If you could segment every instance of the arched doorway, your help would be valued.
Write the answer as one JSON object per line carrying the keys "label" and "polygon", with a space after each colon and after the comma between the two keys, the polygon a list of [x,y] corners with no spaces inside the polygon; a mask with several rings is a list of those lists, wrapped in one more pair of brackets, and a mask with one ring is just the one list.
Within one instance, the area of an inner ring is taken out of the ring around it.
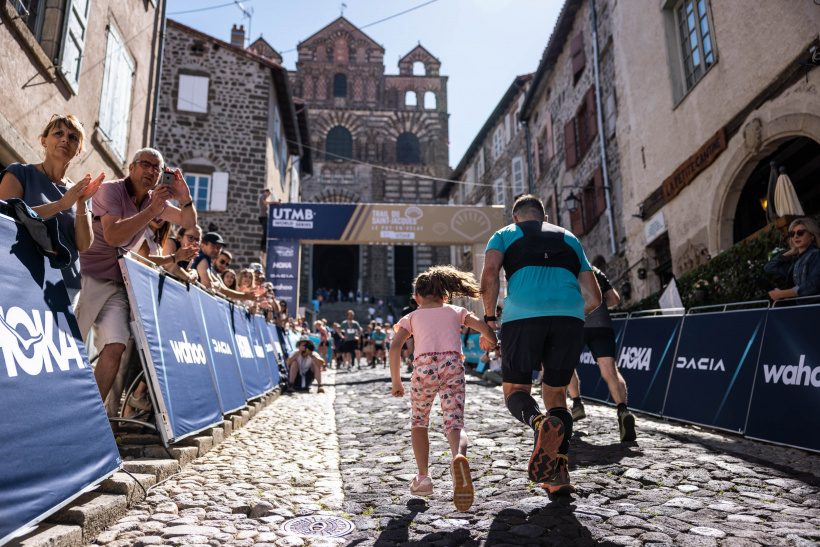
{"label": "arched doorway", "polygon": [[355,293],[358,289],[359,267],[359,246],[353,245],[313,245],[313,261],[312,272],[314,289],[323,288],[333,291],[340,290],[346,295],[350,290]]}
{"label": "arched doorway", "polygon": [[733,229],[733,242],[737,243],[767,225],[765,209],[770,168],[770,162],[774,161],[778,167],[784,167],[792,182],[806,214],[810,216],[820,213],[820,144],[808,137],[795,137],[782,142],[776,150],[758,162],[744,185],[739,197],[735,211]]}

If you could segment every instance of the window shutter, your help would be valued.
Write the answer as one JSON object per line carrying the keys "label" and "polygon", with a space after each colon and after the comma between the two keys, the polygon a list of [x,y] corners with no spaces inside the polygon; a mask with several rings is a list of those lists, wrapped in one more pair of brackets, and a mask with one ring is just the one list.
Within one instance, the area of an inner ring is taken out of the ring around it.
{"label": "window shutter", "polygon": [[58,72],[73,94],[77,95],[79,86],[85,38],[86,38],[88,13],[91,0],[66,0],[66,7],[63,28],[63,42],[61,46],[61,53],[59,63]]}
{"label": "window shutter", "polygon": [[570,46],[571,59],[573,75],[577,78],[580,72],[584,69],[585,63],[585,58],[583,37],[583,33],[579,32],[572,40]]}
{"label": "window shutter", "polygon": [[601,215],[606,210],[606,197],[605,195],[606,189],[602,187],[604,186],[603,179],[602,167],[598,167],[595,171],[593,177],[593,182],[595,189],[595,195],[596,211],[597,215]]}
{"label": "window shutter", "polygon": [[576,146],[575,118],[573,118],[564,126],[564,138],[566,157],[566,168],[572,168],[577,164],[578,158]]}
{"label": "window shutter", "polygon": [[584,228],[582,208],[580,206],[576,212],[570,212],[570,217],[571,231],[575,236],[579,237],[584,234]]}
{"label": "window shutter", "polygon": [[511,164],[513,177],[513,191],[514,197],[521,195],[525,192],[523,165],[523,160],[521,157],[517,157],[512,160]]}
{"label": "window shutter", "polygon": [[554,143],[552,122],[551,118],[551,114],[547,113],[546,128],[546,156],[547,161],[551,160],[554,155]]}
{"label": "window shutter", "polygon": [[586,108],[588,124],[587,131],[588,140],[590,141],[597,136],[598,125],[597,122],[597,113],[596,106],[595,89],[593,84],[589,89],[586,95]]}
{"label": "window shutter", "polygon": [[511,122],[510,118],[511,116],[509,113],[505,118],[505,143],[509,143],[511,139]]}
{"label": "window shutter", "polygon": [[591,182],[587,187],[583,188],[583,195],[582,202],[584,227],[587,231],[593,227],[598,217],[598,213],[596,210],[596,202],[595,197],[596,189]]}
{"label": "window shutter", "polygon": [[101,98],[99,118],[99,128],[107,140],[110,147],[124,163],[126,159],[128,134],[134,71],[134,65],[125,48],[123,41],[112,24],[109,25],[105,59],[104,77]]}
{"label": "window shutter", "polygon": [[227,200],[229,176],[228,172],[214,172],[213,175],[212,182],[210,206],[209,210],[214,211],[227,211]]}

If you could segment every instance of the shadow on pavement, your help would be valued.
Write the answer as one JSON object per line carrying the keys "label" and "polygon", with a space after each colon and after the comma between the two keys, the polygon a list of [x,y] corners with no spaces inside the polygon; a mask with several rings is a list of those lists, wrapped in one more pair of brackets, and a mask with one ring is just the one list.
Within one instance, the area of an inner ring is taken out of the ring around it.
{"label": "shadow on pavement", "polygon": [[355,380],[347,381],[341,380],[337,372],[336,381],[332,384],[327,384],[336,386],[345,385],[358,385],[365,384],[386,383],[390,383],[391,381],[390,377],[382,378],[377,378],[365,380]]}
{"label": "shadow on pavement", "polygon": [[623,458],[640,457],[643,453],[636,442],[626,443],[617,442],[606,445],[597,445],[586,442],[585,437],[577,435],[573,435],[571,446],[570,459],[570,463],[575,467],[582,467],[597,466],[613,464],[620,462]]}

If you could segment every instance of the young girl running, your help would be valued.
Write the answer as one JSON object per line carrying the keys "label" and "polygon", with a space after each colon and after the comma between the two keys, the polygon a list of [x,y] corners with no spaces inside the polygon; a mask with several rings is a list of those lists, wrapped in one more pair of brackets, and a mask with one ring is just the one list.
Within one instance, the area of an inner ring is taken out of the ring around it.
{"label": "young girl running", "polygon": [[460,326],[465,325],[478,331],[493,344],[497,345],[496,334],[488,325],[463,308],[446,304],[450,296],[459,295],[475,298],[479,296],[479,286],[474,276],[450,266],[436,266],[419,275],[414,282],[414,292],[419,308],[402,318],[394,327],[396,331],[389,353],[393,396],[402,397],[405,392],[400,376],[401,349],[405,341],[412,335],[415,340],[414,367],[411,382],[411,440],[419,474],[411,481],[410,492],[415,495],[428,496],[433,493],[433,484],[428,471],[429,451],[428,425],[433,399],[438,393],[443,414],[444,430],[453,455],[451,466],[454,488],[453,502],[459,511],[466,511],[472,506],[474,493],[467,456],[468,437],[464,428],[465,373],[460,338]]}

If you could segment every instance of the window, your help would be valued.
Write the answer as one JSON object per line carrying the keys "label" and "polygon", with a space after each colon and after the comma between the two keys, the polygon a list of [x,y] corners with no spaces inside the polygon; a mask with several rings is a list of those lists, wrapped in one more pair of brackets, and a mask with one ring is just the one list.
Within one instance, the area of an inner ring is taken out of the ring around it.
{"label": "window", "polygon": [[280,143],[281,121],[278,108],[277,106],[274,106],[273,127],[273,150],[274,162],[277,167],[279,167],[279,158],[277,153],[280,148]]}
{"label": "window", "polygon": [[413,107],[417,106],[417,96],[415,92],[416,91],[407,91],[405,95],[405,106],[413,106]]}
{"label": "window", "polygon": [[512,167],[513,191],[513,197],[516,198],[525,193],[525,184],[524,175],[523,160],[520,156],[512,159],[511,165]]}
{"label": "window", "polygon": [[406,132],[399,135],[396,145],[396,161],[399,163],[403,163],[407,164],[420,162],[419,143],[419,139],[412,133]]}
{"label": "window", "polygon": [[578,164],[579,156],[577,146],[576,123],[575,118],[571,118],[564,128],[565,160],[566,168],[568,169],[573,167]]}
{"label": "window", "polygon": [[187,74],[180,74],[177,107],[178,110],[183,111],[201,113],[207,113],[208,99],[209,77],[205,76],[198,76]]}
{"label": "window", "polygon": [[504,179],[501,178],[494,181],[493,185],[494,195],[494,203],[497,205],[504,205],[505,203]]}
{"label": "window", "polygon": [[346,75],[339,73],[334,76],[333,85],[333,96],[339,98],[343,98],[347,96],[347,82]]}
{"label": "window", "polygon": [[187,173],[185,177],[187,183],[197,211],[209,210],[209,202],[211,182],[211,175]]}
{"label": "window", "polygon": [[433,109],[433,110],[437,108],[437,101],[436,97],[435,92],[431,91],[427,91],[424,95],[424,108],[427,109]]}
{"label": "window", "polygon": [[329,131],[327,136],[326,153],[326,160],[335,160],[352,159],[353,151],[352,137],[350,132],[345,128],[341,126],[336,126]]}
{"label": "window", "polygon": [[577,83],[585,67],[585,57],[584,48],[583,33],[579,32],[572,40],[570,44],[570,51],[572,70],[574,83]]}
{"label": "window", "polygon": [[511,139],[511,114],[507,114],[504,119],[505,142],[505,143],[509,143]]}
{"label": "window", "polygon": [[605,192],[603,185],[602,168],[600,167],[595,170],[592,178],[583,189],[583,199],[584,221],[585,231],[588,232],[595,224],[606,208],[606,201]]}
{"label": "window", "polygon": [[128,129],[129,125],[134,64],[125,48],[124,44],[114,25],[109,23],[109,32],[106,46],[104,75],[99,116],[99,129],[111,149],[122,163],[126,161]]}
{"label": "window", "polygon": [[476,181],[480,183],[482,179],[485,172],[485,162],[484,151],[483,146],[479,152],[478,161],[476,167]]}
{"label": "window", "polygon": [[583,157],[590,148],[597,134],[597,116],[594,86],[591,86],[585,94],[576,116],[578,148],[579,159]]}
{"label": "window", "polygon": [[422,76],[426,75],[426,68],[423,62],[419,61],[417,61],[413,63],[413,75],[416,76]]}
{"label": "window", "polygon": [[679,43],[681,48],[681,59],[686,92],[690,90],[703,76],[708,69],[714,64],[714,54],[712,44],[712,38],[706,4],[706,0],[683,0],[675,8],[675,12]]}
{"label": "window", "polygon": [[547,118],[545,124],[546,133],[545,148],[545,152],[546,160],[550,161],[555,154],[554,149],[554,144],[553,127],[550,113],[547,113]]}
{"label": "window", "polygon": [[493,158],[498,159],[501,155],[503,151],[503,144],[504,146],[503,137],[503,127],[499,126],[496,130],[493,137]]}

